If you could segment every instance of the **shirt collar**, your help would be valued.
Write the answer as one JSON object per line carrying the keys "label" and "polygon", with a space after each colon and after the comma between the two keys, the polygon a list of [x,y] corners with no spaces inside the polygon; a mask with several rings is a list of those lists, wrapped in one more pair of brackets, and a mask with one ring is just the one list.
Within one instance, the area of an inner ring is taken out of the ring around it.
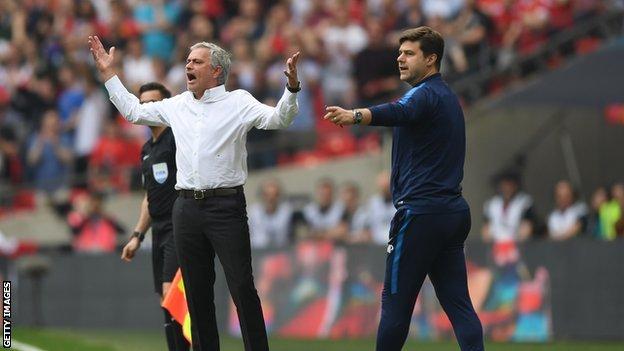
{"label": "shirt collar", "polygon": [[422,80],[415,84],[417,85],[413,86],[415,87],[419,86],[431,80],[437,79],[441,79],[441,73],[438,72],[438,73],[433,74]]}
{"label": "shirt collar", "polygon": [[208,89],[206,89],[199,101],[204,102],[213,102],[219,100],[226,94],[225,85],[221,85]]}

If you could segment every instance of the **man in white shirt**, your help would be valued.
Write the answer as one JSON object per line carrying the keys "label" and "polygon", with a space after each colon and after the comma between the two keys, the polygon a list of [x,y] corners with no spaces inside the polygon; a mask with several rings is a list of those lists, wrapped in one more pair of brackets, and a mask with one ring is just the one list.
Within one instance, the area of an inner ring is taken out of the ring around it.
{"label": "man in white shirt", "polygon": [[245,350],[269,350],[261,306],[253,281],[249,232],[243,188],[247,175],[245,140],[250,128],[269,129],[285,128],[290,125],[298,110],[296,94],[300,89],[296,68],[299,52],[287,60],[285,74],[289,79],[282,97],[275,108],[262,104],[244,90],[226,91],[224,86],[230,69],[230,54],[215,44],[203,42],[193,45],[187,58],[186,73],[188,91],[168,99],[143,104],[133,95],[128,92],[116,75],[113,64],[114,47],[107,53],[97,36],[89,36],[89,46],[112,102],[127,120],[136,124],[170,126],[176,139],[177,189],[179,194],[172,211],[175,241],[186,291],[186,297],[192,322],[193,350],[219,351],[219,341],[215,313],[213,284],[215,280],[214,255],[218,256],[223,267],[232,298],[237,308]]}
{"label": "man in white shirt", "polygon": [[587,207],[584,203],[577,200],[577,196],[571,183],[566,180],[560,180],[555,187],[554,194],[556,206],[550,214],[548,218],[548,232],[549,238],[559,241],[571,238],[579,234],[583,231],[588,211]]}
{"label": "man in white shirt", "polygon": [[249,211],[249,221],[251,233],[251,244],[253,248],[282,248],[290,244],[292,228],[293,210],[293,206],[287,201],[283,201],[282,196],[282,188],[279,182],[274,178],[263,183],[260,189],[261,202],[251,205]]}

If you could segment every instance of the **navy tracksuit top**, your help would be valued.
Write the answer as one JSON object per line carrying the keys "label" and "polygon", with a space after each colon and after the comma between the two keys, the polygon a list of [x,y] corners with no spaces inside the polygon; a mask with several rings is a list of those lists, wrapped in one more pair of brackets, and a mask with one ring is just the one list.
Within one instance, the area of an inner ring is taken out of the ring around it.
{"label": "navy tracksuit top", "polygon": [[405,207],[415,214],[450,213],[468,209],[468,205],[462,196],[461,182],[463,178],[463,169],[465,157],[465,124],[463,112],[457,97],[443,80],[441,74],[437,73],[421,81],[396,102],[382,104],[369,108],[372,114],[371,125],[380,126],[393,126],[391,189],[395,208]]}

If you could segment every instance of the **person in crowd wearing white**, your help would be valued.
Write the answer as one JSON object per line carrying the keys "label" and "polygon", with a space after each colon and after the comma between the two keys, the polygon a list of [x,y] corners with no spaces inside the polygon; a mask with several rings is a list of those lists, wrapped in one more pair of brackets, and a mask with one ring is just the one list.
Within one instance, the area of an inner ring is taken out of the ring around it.
{"label": "person in crowd wearing white", "polygon": [[484,242],[523,241],[529,238],[532,234],[535,221],[535,216],[533,208],[533,201],[530,196],[520,190],[520,180],[518,175],[512,172],[508,172],[498,176],[497,184],[499,193],[485,203],[484,208],[485,223],[482,228],[482,238]]}
{"label": "person in crowd wearing white", "polygon": [[291,240],[293,213],[293,208],[290,203],[282,200],[282,187],[276,179],[272,179],[264,182],[260,188],[260,195],[261,201],[250,206],[249,213],[249,218],[251,241],[252,248],[282,248],[289,244]]}
{"label": "person in crowd wearing white", "polygon": [[584,230],[587,221],[588,209],[584,203],[578,201],[576,193],[571,183],[566,180],[561,180],[555,185],[554,194],[556,205],[555,209],[551,212],[548,218],[548,235],[550,239],[559,241],[569,239],[579,234]]}

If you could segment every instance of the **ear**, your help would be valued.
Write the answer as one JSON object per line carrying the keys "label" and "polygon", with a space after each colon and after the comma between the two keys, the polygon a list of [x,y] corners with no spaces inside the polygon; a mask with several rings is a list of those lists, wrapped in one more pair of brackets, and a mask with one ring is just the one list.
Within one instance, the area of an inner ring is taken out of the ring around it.
{"label": "ear", "polygon": [[426,58],[427,64],[427,66],[431,66],[434,65],[437,60],[438,57],[437,54],[431,54]]}
{"label": "ear", "polygon": [[213,74],[213,78],[218,78],[221,73],[223,69],[221,66],[217,66],[214,70]]}

